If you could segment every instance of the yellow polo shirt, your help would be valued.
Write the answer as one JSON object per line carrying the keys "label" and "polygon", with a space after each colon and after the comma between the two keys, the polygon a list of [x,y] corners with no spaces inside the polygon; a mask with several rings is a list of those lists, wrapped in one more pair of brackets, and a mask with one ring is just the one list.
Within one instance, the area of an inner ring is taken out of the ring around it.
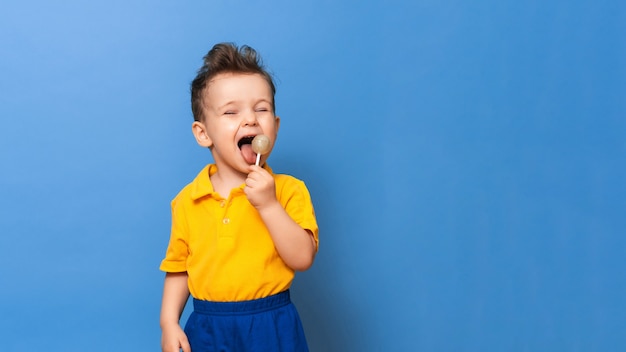
{"label": "yellow polo shirt", "polygon": [[[215,192],[209,177],[217,171],[216,165],[212,164],[205,167],[192,182],[185,187],[171,203],[172,213],[172,226],[171,235],[165,258],[161,263],[160,270],[167,272],[187,272],[189,289],[192,296],[198,299],[214,301],[239,301],[261,298],[281,292],[289,288],[294,276],[294,271],[285,264],[276,251],[271,236],[257,211],[249,202],[243,190],[244,184],[232,190],[227,199]],[[303,228],[312,232],[316,243],[318,242],[318,228],[309,192],[303,182],[289,175],[273,174],[269,166],[264,167],[274,176],[277,198],[293,220]]]}

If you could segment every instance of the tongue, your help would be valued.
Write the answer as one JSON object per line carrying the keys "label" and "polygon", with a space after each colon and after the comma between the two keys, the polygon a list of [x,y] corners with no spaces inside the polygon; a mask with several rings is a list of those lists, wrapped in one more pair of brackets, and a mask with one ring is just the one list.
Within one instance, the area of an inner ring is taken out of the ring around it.
{"label": "tongue", "polygon": [[252,150],[252,148],[251,144],[245,144],[241,146],[241,152],[244,159],[248,164],[254,164],[256,161],[257,154]]}

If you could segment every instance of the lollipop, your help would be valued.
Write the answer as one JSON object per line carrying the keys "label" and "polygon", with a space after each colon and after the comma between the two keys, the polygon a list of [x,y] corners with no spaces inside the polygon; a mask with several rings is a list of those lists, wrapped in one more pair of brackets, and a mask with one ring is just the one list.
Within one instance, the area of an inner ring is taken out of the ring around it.
{"label": "lollipop", "polygon": [[265,135],[261,134],[254,137],[252,141],[252,149],[256,154],[257,152],[256,165],[258,166],[259,164],[261,155],[264,154],[268,153],[270,150],[270,138]]}

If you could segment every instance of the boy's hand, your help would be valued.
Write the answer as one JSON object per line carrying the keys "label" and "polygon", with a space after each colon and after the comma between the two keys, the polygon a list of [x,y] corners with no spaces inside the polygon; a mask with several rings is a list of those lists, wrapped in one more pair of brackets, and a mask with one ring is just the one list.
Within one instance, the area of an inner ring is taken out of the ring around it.
{"label": "boy's hand", "polygon": [[245,182],[246,185],[244,191],[248,199],[253,206],[258,209],[261,207],[269,205],[277,201],[274,180],[271,174],[260,166],[252,165],[250,167],[250,172]]}
{"label": "boy's hand", "polygon": [[191,348],[188,341],[187,337],[181,327],[177,324],[174,324],[166,328],[163,328],[162,335],[161,344],[162,348],[162,352],[180,352],[181,347],[183,352],[191,352]]}

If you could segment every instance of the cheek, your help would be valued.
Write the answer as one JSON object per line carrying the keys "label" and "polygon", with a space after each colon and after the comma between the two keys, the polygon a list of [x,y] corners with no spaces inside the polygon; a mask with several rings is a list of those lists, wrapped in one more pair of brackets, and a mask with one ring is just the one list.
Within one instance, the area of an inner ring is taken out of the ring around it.
{"label": "cheek", "polygon": [[217,121],[209,127],[218,135],[222,135],[230,133],[236,132],[240,125],[239,122],[234,119],[224,119],[220,121]]}
{"label": "cheek", "polygon": [[278,123],[273,117],[262,121],[261,124],[264,130],[267,130],[268,134],[270,130],[274,132],[272,133],[276,133],[278,129]]}

